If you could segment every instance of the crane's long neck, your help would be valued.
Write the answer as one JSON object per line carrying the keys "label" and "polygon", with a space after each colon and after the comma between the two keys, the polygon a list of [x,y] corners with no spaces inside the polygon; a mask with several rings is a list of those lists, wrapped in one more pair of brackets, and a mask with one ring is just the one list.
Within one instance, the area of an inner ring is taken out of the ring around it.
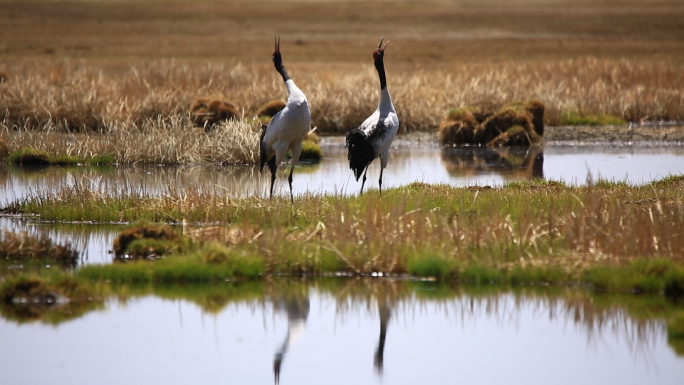
{"label": "crane's long neck", "polygon": [[375,60],[375,66],[378,72],[379,77],[380,81],[381,91],[379,106],[378,108],[381,110],[394,110],[394,108],[386,82],[386,78],[383,61],[381,60]]}
{"label": "crane's long neck", "polygon": [[382,59],[375,61],[375,66],[378,72],[379,77],[380,81],[380,86],[381,90],[387,89],[386,88],[386,77],[384,68],[384,64],[382,60]]}
{"label": "crane's long neck", "polygon": [[273,58],[274,65],[276,69],[280,74],[282,77],[284,82],[286,82],[291,79],[289,75],[287,73],[279,53],[276,53]]}

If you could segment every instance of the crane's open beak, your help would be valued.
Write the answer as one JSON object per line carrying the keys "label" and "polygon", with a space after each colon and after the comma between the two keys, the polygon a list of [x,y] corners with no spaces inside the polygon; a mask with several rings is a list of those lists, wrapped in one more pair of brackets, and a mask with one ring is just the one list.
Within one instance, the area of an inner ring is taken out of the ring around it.
{"label": "crane's open beak", "polygon": [[274,53],[280,53],[279,42],[280,44],[279,39],[278,37],[275,37],[275,42]]}
{"label": "crane's open beak", "polygon": [[383,53],[386,47],[389,42],[389,39],[385,44],[383,48],[382,44],[384,39],[384,35],[381,39],[380,43],[377,49]]}

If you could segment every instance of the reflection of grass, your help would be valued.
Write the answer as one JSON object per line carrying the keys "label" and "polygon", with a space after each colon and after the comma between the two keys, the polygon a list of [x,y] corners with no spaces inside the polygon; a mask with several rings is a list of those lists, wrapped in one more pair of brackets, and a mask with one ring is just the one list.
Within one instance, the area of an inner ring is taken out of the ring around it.
{"label": "reflection of grass", "polygon": [[626,124],[625,120],[619,117],[601,113],[598,114],[586,113],[575,111],[571,111],[561,115],[560,125],[581,125],[604,126],[613,126],[624,125]]}
{"label": "reflection of grass", "polygon": [[102,308],[103,304],[103,296],[107,294],[108,289],[102,285],[84,282],[69,275],[52,273],[48,277],[28,276],[24,275],[6,279],[0,286],[0,314],[6,319],[14,320],[20,323],[41,320],[46,323],[56,324],[79,317],[89,311]]}
{"label": "reflection of grass", "polygon": [[62,244],[58,244],[52,241],[48,235],[32,236],[25,232],[19,234],[8,231],[0,231],[0,256],[3,262],[8,262],[12,263],[21,262],[35,261],[51,263],[58,263],[67,266],[73,266],[76,262],[78,258],[78,252],[70,243]]}
{"label": "reflection of grass", "polygon": [[[141,284],[123,283],[94,283],[62,273],[53,272],[45,277],[25,276],[6,280],[0,287],[0,317],[22,323],[40,320],[46,323],[57,324],[74,319],[90,311],[101,309],[103,295],[114,295],[124,302],[132,298],[153,295],[170,300],[182,300],[192,302],[208,313],[217,314],[230,305],[247,304],[253,309],[283,306],[282,301],[302,303],[309,301],[309,292],[313,289],[332,298],[336,316],[345,319],[352,315],[366,312],[380,317],[384,309],[391,309],[393,320],[412,313],[415,307],[433,304],[457,311],[462,316],[482,316],[495,317],[510,316],[521,309],[530,308],[540,309],[551,308],[560,322],[572,322],[586,332],[588,338],[594,338],[605,332],[618,333],[635,345],[648,344],[667,327],[668,342],[678,355],[683,355],[684,328],[684,302],[667,300],[664,296],[644,294],[637,295],[592,293],[575,287],[551,287],[472,285],[363,278],[333,278],[303,279],[274,277],[267,281],[170,284],[158,282]],[[49,305],[45,302],[27,306],[15,303],[23,298],[48,298],[57,294],[70,298],[69,304]]]}

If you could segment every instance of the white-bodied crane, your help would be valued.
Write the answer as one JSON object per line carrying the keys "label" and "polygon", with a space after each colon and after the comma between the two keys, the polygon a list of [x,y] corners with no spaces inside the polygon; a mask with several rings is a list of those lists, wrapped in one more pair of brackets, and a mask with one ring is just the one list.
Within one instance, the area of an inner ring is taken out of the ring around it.
{"label": "white-bodied crane", "polygon": [[310,111],[306,97],[289,76],[284,67],[280,51],[280,39],[276,37],[274,51],[272,59],[275,67],[282,77],[288,92],[288,99],[285,107],[270,120],[269,124],[262,126],[260,145],[260,171],[263,172],[264,165],[268,164],[271,174],[270,196],[272,199],[277,167],[285,158],[287,151],[291,151],[292,159],[290,172],[288,180],[293,203],[292,180],[293,170],[298,163],[302,148],[302,142],[310,129]]}
{"label": "white-bodied crane", "polygon": [[373,53],[374,63],[380,79],[380,99],[378,107],[373,114],[369,117],[357,128],[349,132],[346,136],[346,146],[348,150],[348,159],[357,181],[363,172],[363,177],[361,189],[361,195],[366,179],[367,169],[371,162],[379,156],[381,161],[381,169],[379,181],[380,195],[382,190],[382,176],[389,159],[389,147],[397,133],[399,125],[399,120],[387,87],[383,60],[385,49],[389,41],[382,46],[384,36],[378,47]]}

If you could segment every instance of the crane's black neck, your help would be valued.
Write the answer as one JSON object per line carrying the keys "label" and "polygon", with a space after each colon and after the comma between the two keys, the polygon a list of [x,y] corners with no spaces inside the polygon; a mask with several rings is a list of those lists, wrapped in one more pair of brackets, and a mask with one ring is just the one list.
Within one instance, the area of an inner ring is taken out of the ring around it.
{"label": "crane's black neck", "polygon": [[289,75],[287,73],[283,64],[281,54],[276,52],[273,56],[273,62],[276,69],[281,75],[283,79],[284,83],[291,79]]}
{"label": "crane's black neck", "polygon": [[385,73],[383,59],[381,55],[374,63],[379,75],[381,91],[382,90],[386,88],[386,77]]}

